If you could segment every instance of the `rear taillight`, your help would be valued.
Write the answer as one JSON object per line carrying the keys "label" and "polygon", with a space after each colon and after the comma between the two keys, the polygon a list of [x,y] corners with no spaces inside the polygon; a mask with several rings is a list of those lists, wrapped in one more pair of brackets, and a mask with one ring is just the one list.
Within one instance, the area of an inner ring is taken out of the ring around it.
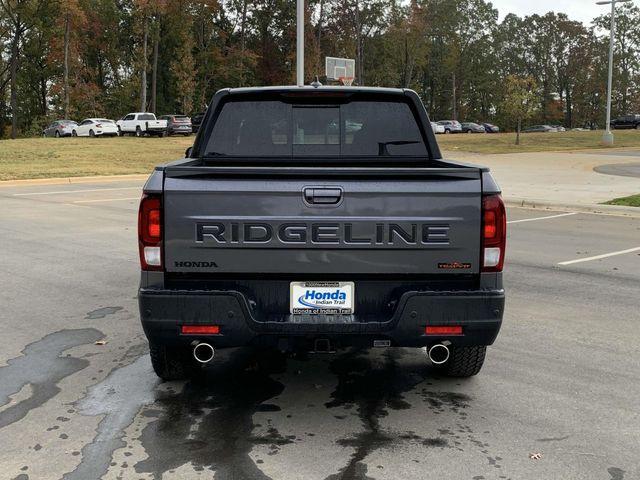
{"label": "rear taillight", "polygon": [[506,240],[506,214],[504,204],[499,194],[487,195],[482,198],[482,272],[499,272],[503,270]]}
{"label": "rear taillight", "polygon": [[159,196],[144,194],[141,200],[138,218],[138,231],[140,262],[142,270],[151,271],[155,271],[162,270],[162,216],[161,201]]}
{"label": "rear taillight", "polygon": [[102,124],[98,123],[96,125],[97,128],[102,128]]}

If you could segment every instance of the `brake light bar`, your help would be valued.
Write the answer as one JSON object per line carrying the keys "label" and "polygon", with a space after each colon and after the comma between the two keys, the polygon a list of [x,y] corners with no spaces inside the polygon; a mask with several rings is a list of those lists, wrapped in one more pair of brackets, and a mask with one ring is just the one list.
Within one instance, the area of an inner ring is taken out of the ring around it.
{"label": "brake light bar", "polygon": [[499,194],[490,194],[482,197],[482,229],[481,250],[482,272],[499,272],[503,270],[506,241],[506,213],[504,204]]}
{"label": "brake light bar", "polygon": [[162,213],[160,196],[143,194],[140,204],[138,218],[138,234],[140,261],[142,270],[149,271],[160,271],[163,269],[162,262]]}

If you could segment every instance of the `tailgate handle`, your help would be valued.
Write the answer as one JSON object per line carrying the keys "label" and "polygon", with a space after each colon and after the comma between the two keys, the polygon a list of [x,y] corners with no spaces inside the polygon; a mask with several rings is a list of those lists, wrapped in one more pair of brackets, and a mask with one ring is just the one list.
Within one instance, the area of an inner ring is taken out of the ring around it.
{"label": "tailgate handle", "polygon": [[338,204],[342,197],[342,188],[330,188],[308,187],[303,189],[304,200],[309,204],[326,204],[324,205]]}

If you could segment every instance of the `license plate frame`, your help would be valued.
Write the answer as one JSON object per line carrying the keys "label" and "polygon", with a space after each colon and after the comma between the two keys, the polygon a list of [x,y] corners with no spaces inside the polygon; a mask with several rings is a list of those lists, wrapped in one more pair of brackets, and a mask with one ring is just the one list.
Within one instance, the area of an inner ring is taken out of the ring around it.
{"label": "license plate frame", "polygon": [[[290,313],[294,315],[304,314],[317,315],[350,315],[354,313],[355,301],[355,282],[309,281],[304,282],[290,282],[290,296],[289,300],[290,308]],[[344,296],[339,294],[344,293]]]}

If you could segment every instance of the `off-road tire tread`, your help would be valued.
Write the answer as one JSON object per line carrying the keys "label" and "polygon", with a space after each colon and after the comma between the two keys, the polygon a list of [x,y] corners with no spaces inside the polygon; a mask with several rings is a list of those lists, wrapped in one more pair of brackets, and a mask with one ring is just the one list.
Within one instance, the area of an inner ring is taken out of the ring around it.
{"label": "off-road tire tread", "polygon": [[190,379],[197,371],[197,366],[192,358],[188,349],[182,348],[173,348],[162,345],[158,345],[150,344],[150,354],[152,366],[157,376],[167,381]]}
{"label": "off-road tire tread", "polygon": [[450,357],[447,363],[443,366],[443,370],[446,375],[452,377],[470,377],[479,373],[483,365],[486,353],[486,346],[463,346],[459,347],[452,347],[450,351]]}

